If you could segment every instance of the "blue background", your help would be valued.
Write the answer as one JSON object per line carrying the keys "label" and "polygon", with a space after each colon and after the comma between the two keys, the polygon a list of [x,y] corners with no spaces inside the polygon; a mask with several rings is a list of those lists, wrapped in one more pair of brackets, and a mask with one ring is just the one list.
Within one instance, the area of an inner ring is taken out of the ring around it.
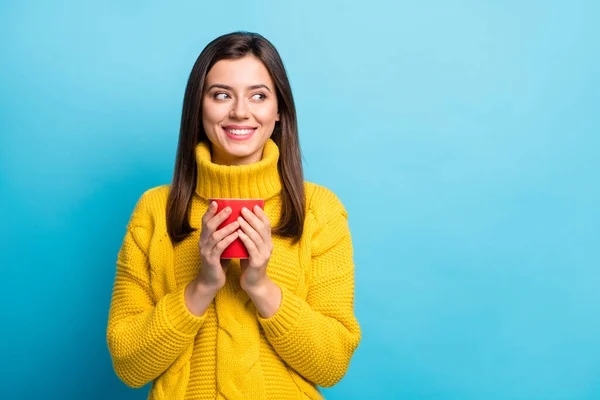
{"label": "blue background", "polygon": [[117,254],[131,210],[144,190],[171,181],[184,89],[192,66],[201,49],[216,36],[238,29],[260,32],[276,44],[287,66],[297,103],[306,179],[331,188],[348,208],[355,247],[356,275],[356,311],[364,335],[345,380],[325,392],[328,399],[369,398],[435,399],[600,399],[600,59],[599,5],[593,1],[497,1],[346,2],[304,1],[302,5],[277,2],[109,1],[3,1],[0,6],[0,144],[2,329],[0,375],[3,399],[145,399],[147,389],[128,389],[114,374],[104,338]]}

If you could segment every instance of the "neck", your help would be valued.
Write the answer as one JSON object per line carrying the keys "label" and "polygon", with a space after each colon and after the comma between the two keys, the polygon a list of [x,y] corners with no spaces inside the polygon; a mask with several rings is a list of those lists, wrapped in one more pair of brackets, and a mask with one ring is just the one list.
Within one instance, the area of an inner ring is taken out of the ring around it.
{"label": "neck", "polygon": [[279,150],[275,143],[270,138],[265,145],[261,159],[257,162],[243,165],[222,165],[213,160],[210,143],[205,141],[201,142],[196,148],[197,177],[196,186],[196,193],[204,199],[217,198],[253,198],[267,199],[279,194],[282,186],[278,170]]}
{"label": "neck", "polygon": [[254,153],[245,157],[231,157],[226,154],[216,151],[215,146],[211,146],[211,150],[212,162],[219,165],[234,166],[246,165],[255,163],[259,162],[262,158],[262,151]]}

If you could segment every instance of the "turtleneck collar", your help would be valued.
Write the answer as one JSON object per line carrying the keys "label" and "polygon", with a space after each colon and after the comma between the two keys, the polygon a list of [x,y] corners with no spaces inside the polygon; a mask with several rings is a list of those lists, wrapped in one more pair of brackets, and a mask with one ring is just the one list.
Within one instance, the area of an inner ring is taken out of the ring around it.
{"label": "turtleneck collar", "polygon": [[280,193],[282,186],[278,170],[279,150],[275,142],[270,138],[266,143],[263,152],[262,160],[256,163],[246,165],[234,166],[221,165],[213,163],[210,148],[210,144],[207,140],[201,142],[196,146],[197,179],[195,192],[204,199],[217,198],[253,198],[268,199]]}

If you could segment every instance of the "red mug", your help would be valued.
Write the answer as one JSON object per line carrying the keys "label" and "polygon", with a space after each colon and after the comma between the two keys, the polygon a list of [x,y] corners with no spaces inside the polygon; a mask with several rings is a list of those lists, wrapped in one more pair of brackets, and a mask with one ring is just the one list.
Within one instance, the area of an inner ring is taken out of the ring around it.
{"label": "red mug", "polygon": [[[220,198],[215,198],[213,199],[209,199],[210,205],[214,201],[218,206],[217,213],[227,207],[230,207],[232,211],[228,218],[216,229],[219,230],[236,221],[239,216],[241,216],[241,211],[244,207],[253,212],[254,206],[258,205],[262,209],[264,210],[264,199],[242,199]],[[239,237],[234,241],[222,252],[221,259],[247,259],[249,255],[245,246]]]}

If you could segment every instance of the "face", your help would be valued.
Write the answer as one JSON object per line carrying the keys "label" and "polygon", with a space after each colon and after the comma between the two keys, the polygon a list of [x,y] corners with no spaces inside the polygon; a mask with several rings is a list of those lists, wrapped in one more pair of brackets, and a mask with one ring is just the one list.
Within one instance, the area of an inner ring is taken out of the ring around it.
{"label": "face", "polygon": [[202,106],[202,119],[204,129],[212,145],[212,161],[217,164],[228,165],[244,165],[260,161],[265,143],[271,137],[276,123],[280,118],[275,87],[268,71],[260,60],[251,55],[240,59],[218,61],[206,75]]}

